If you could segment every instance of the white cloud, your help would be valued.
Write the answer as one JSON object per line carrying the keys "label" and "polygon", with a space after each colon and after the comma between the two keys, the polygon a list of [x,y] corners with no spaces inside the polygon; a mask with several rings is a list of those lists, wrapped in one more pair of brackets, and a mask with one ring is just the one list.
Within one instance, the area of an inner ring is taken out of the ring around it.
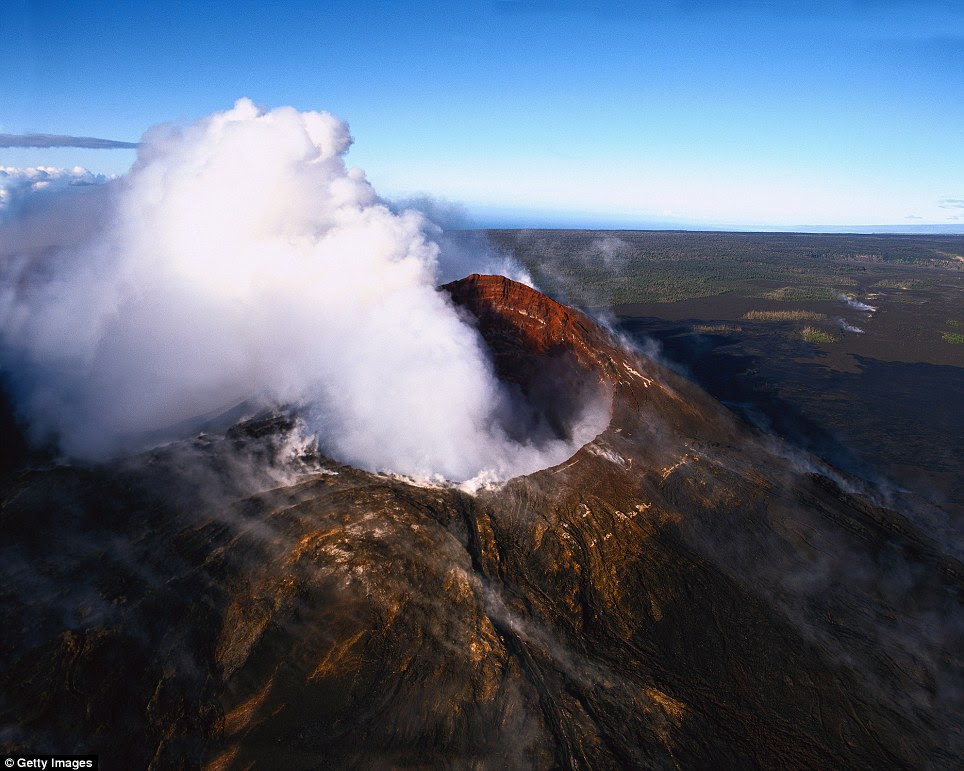
{"label": "white cloud", "polygon": [[19,168],[0,166],[0,218],[18,203],[36,192],[61,190],[69,186],[75,186],[97,184],[107,180],[103,175],[96,175],[81,167],[66,169],[44,166],[28,168]]}
{"label": "white cloud", "polygon": [[[501,420],[518,409],[495,377],[477,334],[435,289],[439,256],[422,215],[412,210],[395,213],[380,203],[361,170],[346,168],[343,156],[352,141],[346,124],[329,114],[283,108],[265,112],[243,99],[232,108],[187,127],[160,126],[146,133],[134,168],[123,177],[74,196],[70,186],[98,180],[80,169],[5,171],[6,215],[0,223],[0,339],[3,365],[36,434],[56,435],[67,454],[97,458],[143,444],[145,437],[247,399],[301,404],[324,449],[342,459],[367,468],[463,481],[480,474],[502,479],[559,462],[605,426],[607,412],[594,404],[571,440],[543,434],[535,444],[507,439]],[[58,195],[40,195],[55,186]]]}

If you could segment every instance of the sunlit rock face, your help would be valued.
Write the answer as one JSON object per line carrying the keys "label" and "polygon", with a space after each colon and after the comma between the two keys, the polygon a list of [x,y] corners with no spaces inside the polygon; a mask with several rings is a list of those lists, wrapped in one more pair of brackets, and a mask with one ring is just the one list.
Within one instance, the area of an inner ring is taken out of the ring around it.
{"label": "sunlit rock face", "polygon": [[[586,421],[587,408],[607,417],[617,363],[623,356],[614,340],[599,335],[599,327],[582,314],[564,306],[532,288],[501,276],[474,275],[441,287],[458,307],[467,311],[481,335],[500,381],[521,396],[512,415],[505,422],[505,430],[517,441],[556,439],[571,441]],[[588,442],[607,426],[596,417],[593,431],[581,433]],[[579,446],[570,444],[573,451]]]}
{"label": "sunlit rock face", "polygon": [[696,387],[645,356],[630,351],[588,317],[501,277],[474,276],[443,288],[491,349],[497,375],[529,401],[529,420],[563,436],[573,411],[567,389],[612,400],[609,425],[559,465],[471,493],[452,485],[421,486],[334,462],[292,442],[297,416],[271,415],[107,467],[21,467],[0,481],[3,580],[2,711],[4,750],[98,751],[104,766],[166,768],[749,768],[954,768],[960,766],[961,566],[914,524],[913,511],[893,512],[857,482],[746,427]]}

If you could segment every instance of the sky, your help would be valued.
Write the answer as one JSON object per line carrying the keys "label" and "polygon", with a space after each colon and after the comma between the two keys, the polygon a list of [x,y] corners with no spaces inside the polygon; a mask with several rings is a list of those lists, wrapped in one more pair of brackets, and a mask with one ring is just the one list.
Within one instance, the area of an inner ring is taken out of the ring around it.
{"label": "sky", "polygon": [[[929,224],[964,232],[964,4],[960,0],[738,1],[709,0],[589,1],[488,0],[455,2],[235,2],[227,3],[3,0],[0,7],[0,135],[46,134],[133,142],[159,122],[191,123],[246,96],[261,106],[327,111],[348,122],[355,140],[348,157],[385,197],[431,196],[461,224],[476,226],[667,227],[742,229],[810,229],[879,226],[910,230]],[[136,158],[133,149],[0,147],[0,166],[83,166],[96,173],[122,174]]]}

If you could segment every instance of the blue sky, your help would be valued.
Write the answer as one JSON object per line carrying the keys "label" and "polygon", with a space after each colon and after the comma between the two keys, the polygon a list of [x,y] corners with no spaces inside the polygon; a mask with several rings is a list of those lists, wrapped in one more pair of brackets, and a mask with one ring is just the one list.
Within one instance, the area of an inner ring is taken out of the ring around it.
{"label": "blue sky", "polygon": [[[945,224],[964,228],[964,4],[958,0],[858,0],[831,2],[684,0],[572,2],[283,2],[33,2],[6,0],[0,5],[0,133],[36,132],[135,140],[154,123],[192,121],[247,96],[259,104],[329,111],[348,121],[356,140],[348,161],[365,169],[378,192],[390,196],[426,194],[462,204],[471,222],[490,225],[659,226],[786,228],[808,226]],[[132,150],[0,149],[0,165],[82,165],[99,172],[120,173],[134,160]]]}

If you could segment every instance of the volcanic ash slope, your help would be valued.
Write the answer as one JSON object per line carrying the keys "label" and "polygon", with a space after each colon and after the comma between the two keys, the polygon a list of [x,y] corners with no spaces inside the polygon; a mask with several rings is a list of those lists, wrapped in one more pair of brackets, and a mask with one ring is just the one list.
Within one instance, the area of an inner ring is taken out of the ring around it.
{"label": "volcanic ash slope", "polygon": [[231,474],[280,468],[286,419],[243,423],[227,434],[163,448],[113,467],[23,469],[3,480],[4,582],[2,668],[3,744],[7,751],[97,752],[111,767],[204,768],[955,768],[961,765],[961,565],[915,525],[911,512],[893,512],[858,483],[742,424],[699,389],[650,359],[629,351],[591,319],[501,276],[472,276],[443,288],[477,325],[503,382],[530,405],[527,419],[564,436],[583,399],[612,399],[609,427],[560,465],[473,492],[448,485],[420,486],[314,457],[298,474],[288,464],[269,490],[242,495]]}

